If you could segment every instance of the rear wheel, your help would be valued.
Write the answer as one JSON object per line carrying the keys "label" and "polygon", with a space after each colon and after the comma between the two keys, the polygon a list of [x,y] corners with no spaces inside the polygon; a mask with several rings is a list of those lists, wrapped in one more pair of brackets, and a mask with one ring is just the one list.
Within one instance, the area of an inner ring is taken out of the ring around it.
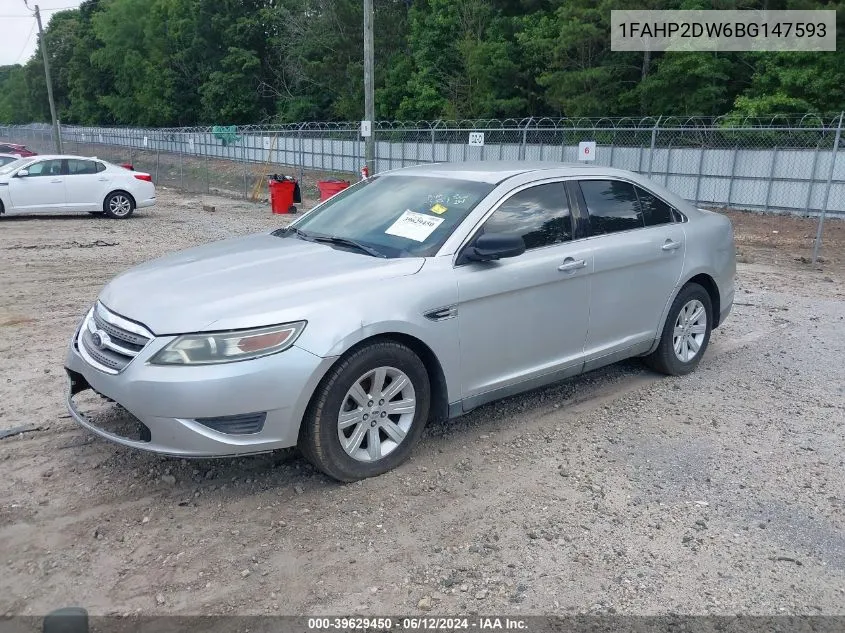
{"label": "rear wheel", "polygon": [[709,343],[712,326],[712,303],[709,295],[703,287],[695,283],[690,283],[680,290],[669,311],[658,348],[644,359],[648,365],[659,372],[671,375],[683,375],[692,372],[698,365]]}
{"label": "rear wheel", "polygon": [[53,611],[45,616],[42,625],[42,629],[43,633],[89,633],[89,620],[87,611],[80,607],[67,607]]}
{"label": "rear wheel", "polygon": [[135,208],[135,202],[129,194],[121,191],[109,193],[105,200],[103,212],[109,217],[116,219],[124,219],[131,216]]}
{"label": "rear wheel", "polygon": [[303,422],[299,445],[304,455],[320,470],[339,481],[350,482],[378,475],[394,468],[406,460],[421,434],[428,416],[430,401],[430,384],[425,366],[411,349],[397,342],[385,341],[362,347],[340,361],[320,384]]}

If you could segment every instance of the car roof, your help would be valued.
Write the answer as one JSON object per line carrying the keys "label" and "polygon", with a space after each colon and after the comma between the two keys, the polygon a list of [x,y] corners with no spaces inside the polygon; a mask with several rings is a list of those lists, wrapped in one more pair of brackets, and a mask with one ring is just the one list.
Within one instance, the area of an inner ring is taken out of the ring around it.
{"label": "car roof", "polygon": [[97,160],[103,162],[107,162],[95,157],[89,156],[67,155],[45,154],[40,154],[30,157],[26,157],[34,160],[36,159],[40,160],[45,159],[53,160],[60,159],[68,159],[91,160]]}
{"label": "car roof", "polygon": [[660,196],[675,207],[688,213],[695,207],[667,188],[644,175],[634,172],[600,165],[579,163],[528,161],[474,161],[476,162],[430,163],[394,170],[381,174],[388,176],[410,175],[422,177],[439,177],[484,182],[496,185],[512,177],[529,173],[541,174],[547,171],[554,171],[554,177],[602,177],[626,180],[637,184]]}
{"label": "car roof", "polygon": [[527,173],[555,170],[560,176],[595,176],[600,175],[629,178],[636,175],[632,172],[603,166],[587,164],[544,161],[513,161],[486,161],[443,163],[431,163],[402,168],[383,173],[386,175],[406,175],[452,178],[497,184],[511,177]]}
{"label": "car roof", "polygon": [[0,157],[6,157],[15,158],[16,160],[20,158],[15,154],[9,153],[0,153]]}

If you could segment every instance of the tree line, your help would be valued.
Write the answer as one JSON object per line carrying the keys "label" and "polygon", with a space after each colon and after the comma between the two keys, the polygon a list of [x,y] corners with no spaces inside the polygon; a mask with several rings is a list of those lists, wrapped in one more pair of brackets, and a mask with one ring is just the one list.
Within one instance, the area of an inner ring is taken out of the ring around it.
{"label": "tree line", "polygon": [[[845,2],[798,0],[375,0],[376,117],[391,120],[672,115],[771,115],[781,113],[829,113],[845,109]],[[85,0],[78,9],[54,13],[45,32],[59,117],[65,123],[164,127],[219,124],[223,125],[318,120],[359,120],[363,114],[362,0]],[[831,53],[622,53],[610,51],[610,10],[621,9],[836,9],[838,50]],[[40,47],[25,64],[0,67],[0,123],[50,121]]]}

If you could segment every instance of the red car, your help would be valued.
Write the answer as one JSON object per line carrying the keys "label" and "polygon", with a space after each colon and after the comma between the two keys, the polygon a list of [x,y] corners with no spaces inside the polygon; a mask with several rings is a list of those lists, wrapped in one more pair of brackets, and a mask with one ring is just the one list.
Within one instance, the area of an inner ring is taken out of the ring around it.
{"label": "red car", "polygon": [[35,156],[38,154],[30,150],[24,145],[8,143],[0,143],[0,153],[12,154],[16,154],[24,158]]}

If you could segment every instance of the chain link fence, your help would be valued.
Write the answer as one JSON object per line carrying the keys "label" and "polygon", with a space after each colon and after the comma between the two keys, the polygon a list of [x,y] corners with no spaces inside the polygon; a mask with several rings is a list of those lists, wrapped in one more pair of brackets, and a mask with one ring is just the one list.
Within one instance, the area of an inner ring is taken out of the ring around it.
{"label": "chain link fence", "polygon": [[[595,164],[640,172],[699,206],[820,216],[815,249],[819,248],[824,215],[845,216],[845,159],[838,154],[843,120],[842,113],[825,117],[820,116],[757,118],[684,118],[670,117],[578,119],[537,118],[497,120],[378,122],[374,125],[375,163],[369,166],[372,173],[428,162],[505,160],[577,162],[579,142],[595,141]],[[158,184],[198,193],[213,193],[253,199],[266,195],[267,174],[287,172],[302,181],[305,195],[316,195],[315,181],[323,177],[357,175],[365,163],[365,143],[357,123],[311,123],[280,125],[154,129],[62,126],[63,152],[134,165],[136,169],[150,172]],[[42,153],[55,151],[51,127],[42,125],[0,127],[0,141],[21,142]]]}

